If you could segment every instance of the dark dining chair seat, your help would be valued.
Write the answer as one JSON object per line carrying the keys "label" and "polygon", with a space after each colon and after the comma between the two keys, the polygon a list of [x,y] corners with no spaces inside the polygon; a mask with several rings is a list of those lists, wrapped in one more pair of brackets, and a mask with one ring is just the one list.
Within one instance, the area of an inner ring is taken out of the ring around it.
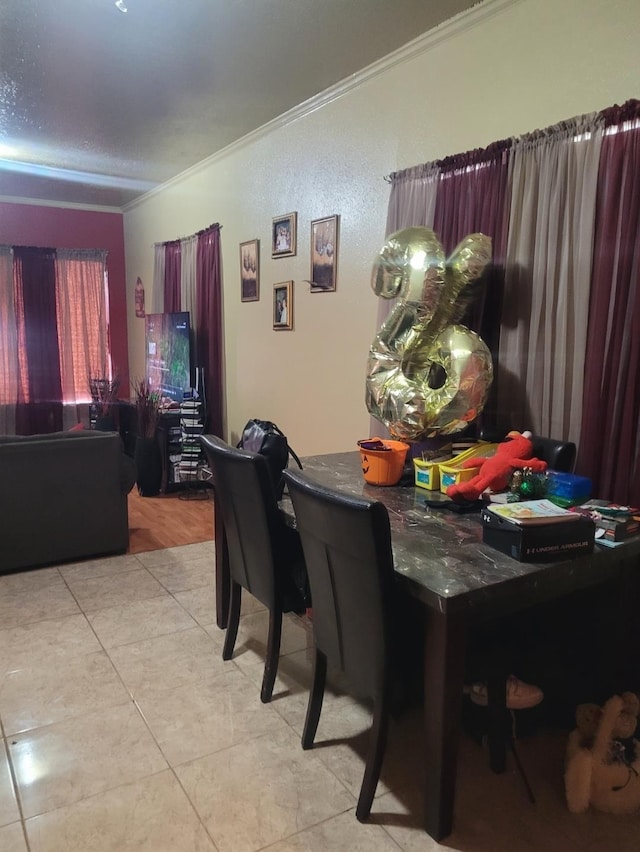
{"label": "dark dining chair seat", "polygon": [[265,668],[261,691],[261,700],[266,703],[271,699],[278,666],[283,612],[303,613],[309,604],[303,553],[297,533],[286,526],[279,511],[269,469],[265,458],[259,454],[231,447],[214,435],[203,435],[200,440],[213,474],[216,507],[221,512],[227,542],[230,577],[230,604],[223,654],[225,661],[232,658],[239,624],[242,588],[254,596],[269,609],[269,627]]}
{"label": "dark dining chair seat", "polygon": [[285,471],[284,475],[292,502],[304,552],[313,603],[314,664],[313,678],[302,739],[304,750],[313,747],[321,712],[328,666],[344,674],[346,680],[356,696],[373,700],[373,714],[366,766],[355,815],[361,822],[369,815],[378,782],[386,744],[391,694],[392,657],[394,653],[394,617],[395,583],[388,512],[382,503],[340,493],[324,487],[293,471]]}

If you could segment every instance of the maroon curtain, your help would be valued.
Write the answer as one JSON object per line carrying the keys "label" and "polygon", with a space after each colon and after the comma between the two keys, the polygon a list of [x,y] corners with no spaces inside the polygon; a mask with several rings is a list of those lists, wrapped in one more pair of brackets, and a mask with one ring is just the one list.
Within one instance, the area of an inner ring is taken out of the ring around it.
{"label": "maroon curtain", "polygon": [[164,286],[164,312],[168,313],[181,311],[181,244],[180,240],[177,240],[165,243],[165,263]]}
{"label": "maroon curtain", "polygon": [[498,384],[497,361],[504,289],[504,264],[507,243],[510,195],[508,188],[508,168],[511,140],[501,140],[484,149],[478,149],[438,161],[441,172],[436,199],[433,230],[438,235],[446,253],[450,254],[465,236],[472,233],[482,233],[492,238],[492,264],[485,272],[480,293],[462,322],[480,334],[492,353],[494,364],[494,382],[478,426],[493,427],[497,422],[497,390]]}
{"label": "maroon curtain", "polygon": [[196,278],[196,366],[204,367],[205,386],[207,405],[207,416],[206,431],[223,438],[223,406],[224,392],[222,302],[220,244],[220,227],[216,223],[198,234]]}
{"label": "maroon curtain", "polygon": [[14,283],[16,294],[16,306],[20,371],[20,387],[16,410],[16,433],[25,435],[48,433],[62,429],[62,395],[58,341],[55,283],[55,250],[27,247],[14,247]]}
{"label": "maroon curtain", "polygon": [[437,162],[441,172],[434,217],[434,231],[439,237],[447,253],[451,252],[466,234],[481,232],[491,237],[493,242],[493,260],[498,263],[504,259],[506,250],[509,208],[508,177],[508,161],[512,140],[501,140],[484,149],[479,149],[450,157]]}
{"label": "maroon curtain", "polygon": [[[582,428],[577,469],[592,479],[592,492],[597,497],[635,506],[640,506],[640,471],[638,461],[640,450],[640,129],[640,100],[604,111],[607,123],[614,122],[617,132],[606,135],[601,148],[596,215],[596,231],[589,313],[588,346],[583,402]],[[635,121],[636,127],[623,130],[620,121]]]}

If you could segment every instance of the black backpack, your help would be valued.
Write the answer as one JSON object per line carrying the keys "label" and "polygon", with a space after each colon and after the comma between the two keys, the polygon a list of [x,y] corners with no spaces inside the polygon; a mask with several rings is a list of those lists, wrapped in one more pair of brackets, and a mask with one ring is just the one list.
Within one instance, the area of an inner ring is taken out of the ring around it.
{"label": "black backpack", "polygon": [[302,465],[298,456],[289,445],[286,437],[275,423],[257,419],[251,419],[246,423],[237,447],[245,449],[263,455],[267,460],[277,500],[281,499],[284,488],[284,479],[282,472],[288,465],[289,455],[293,458],[301,470]]}

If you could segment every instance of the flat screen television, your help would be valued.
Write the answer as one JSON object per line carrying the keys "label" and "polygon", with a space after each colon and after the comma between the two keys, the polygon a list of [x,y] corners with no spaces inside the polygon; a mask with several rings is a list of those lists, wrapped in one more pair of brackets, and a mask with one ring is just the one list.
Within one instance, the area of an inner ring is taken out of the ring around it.
{"label": "flat screen television", "polygon": [[173,312],[175,313],[146,314],[146,378],[152,391],[158,391],[163,397],[179,403],[191,388],[190,329],[190,319],[189,312]]}

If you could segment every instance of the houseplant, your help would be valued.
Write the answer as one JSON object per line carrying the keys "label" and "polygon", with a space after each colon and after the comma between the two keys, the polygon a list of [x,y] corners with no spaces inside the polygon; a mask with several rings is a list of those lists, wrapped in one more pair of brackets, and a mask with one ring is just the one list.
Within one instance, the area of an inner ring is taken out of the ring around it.
{"label": "houseplant", "polygon": [[156,431],[160,415],[161,398],[159,392],[151,390],[147,379],[136,379],[133,384],[138,433],[136,441],[135,454],[138,490],[141,496],[155,496],[159,493],[162,477],[162,464],[156,436]]}
{"label": "houseplant", "polygon": [[116,426],[113,414],[113,408],[117,402],[121,381],[121,376],[117,372],[109,379],[106,368],[101,374],[89,375],[88,381],[95,418],[95,429],[102,431],[116,431]]}

